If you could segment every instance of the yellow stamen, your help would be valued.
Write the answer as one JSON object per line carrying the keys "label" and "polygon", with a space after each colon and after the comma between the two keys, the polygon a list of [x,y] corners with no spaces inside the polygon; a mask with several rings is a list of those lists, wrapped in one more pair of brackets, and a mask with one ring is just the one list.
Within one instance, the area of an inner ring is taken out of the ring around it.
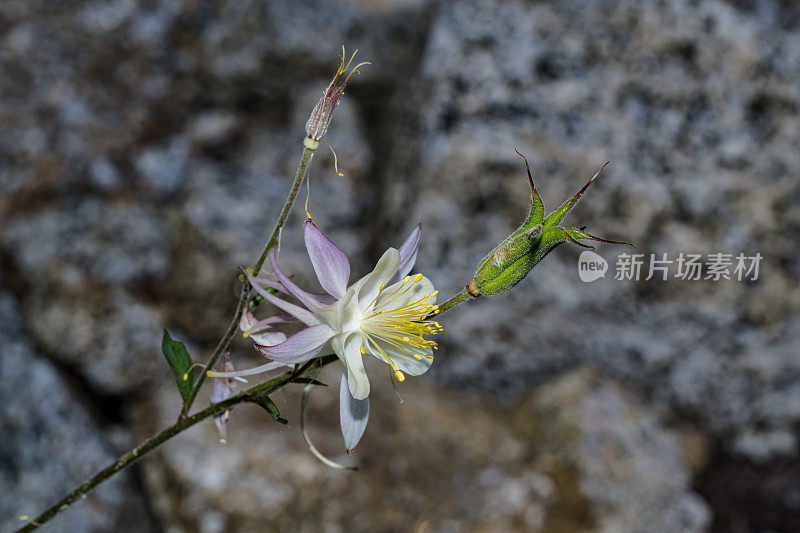
{"label": "yellow stamen", "polygon": [[420,282],[422,280],[423,276],[421,273],[419,273],[414,276],[413,281],[416,283]]}
{"label": "yellow stamen", "polygon": [[367,308],[371,307],[377,300],[380,296],[383,290],[385,289],[386,283],[382,283],[380,286],[379,290],[375,297],[366,307]]}
{"label": "yellow stamen", "polygon": [[345,54],[345,49],[343,44],[342,46],[341,65],[337,72],[337,75],[344,73],[349,67],[352,61],[355,57],[359,49],[356,49],[350,58],[346,66],[344,62]]}
{"label": "yellow stamen", "polygon": [[[373,353],[385,360],[394,371],[402,373],[383,348],[390,346],[400,354],[404,354],[417,360],[425,358],[434,359],[431,351],[438,348],[435,341],[425,339],[424,335],[436,334],[442,331],[441,325],[425,318],[438,311],[438,306],[429,304],[430,294],[426,294],[421,298],[396,308],[386,307],[389,302],[395,300],[414,285],[409,283],[411,279],[408,275],[393,293],[383,298],[379,298],[382,307],[362,320],[362,339],[365,345],[374,347]],[[416,283],[422,279],[422,275],[417,274],[412,282]]]}
{"label": "yellow stamen", "polygon": [[349,81],[350,77],[355,74],[360,73],[358,69],[362,66],[369,65],[373,64],[370,62],[362,62],[355,66],[345,80],[344,84],[346,85]]}
{"label": "yellow stamen", "polygon": [[310,214],[308,206],[310,197],[310,172],[308,172],[306,176],[307,193],[305,201],[305,210],[308,220],[311,220],[312,218],[311,214]]}
{"label": "yellow stamen", "polygon": [[405,376],[404,375],[400,370],[396,370],[395,372],[395,376],[398,381],[402,382],[405,380]]}
{"label": "yellow stamen", "polygon": [[334,166],[335,170],[339,177],[340,176],[344,176],[344,173],[340,171],[339,167],[338,166],[338,158],[336,153],[332,146],[331,146],[323,141],[320,142],[323,142],[328,147],[333,155],[334,159]]}

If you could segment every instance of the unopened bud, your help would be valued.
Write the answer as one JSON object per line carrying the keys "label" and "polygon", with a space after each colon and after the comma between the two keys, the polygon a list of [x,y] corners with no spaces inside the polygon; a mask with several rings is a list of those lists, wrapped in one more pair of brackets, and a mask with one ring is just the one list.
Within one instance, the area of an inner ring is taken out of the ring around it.
{"label": "unopened bud", "polygon": [[343,45],[340,65],[332,80],[313,110],[306,124],[306,131],[308,139],[318,142],[325,134],[328,128],[332,118],[334,110],[339,103],[340,99],[349,80],[352,75],[359,72],[359,67],[370,64],[369,62],[363,62],[356,65],[348,72],[350,66],[358,51],[357,49],[345,65],[345,50]]}
{"label": "unopened bud", "polygon": [[618,244],[630,244],[622,242],[606,240],[575,228],[564,228],[558,225],[570,210],[576,205],[582,195],[599,174],[602,167],[580,191],[564,203],[546,218],[544,216],[544,205],[534,185],[527,159],[518,152],[524,159],[531,189],[531,207],[529,215],[520,227],[505,239],[479,263],[474,279],[468,284],[467,289],[471,296],[496,294],[512,287],[524,278],[531,269],[556,247],[565,242],[570,242],[586,248],[594,248],[577,241],[581,239]]}

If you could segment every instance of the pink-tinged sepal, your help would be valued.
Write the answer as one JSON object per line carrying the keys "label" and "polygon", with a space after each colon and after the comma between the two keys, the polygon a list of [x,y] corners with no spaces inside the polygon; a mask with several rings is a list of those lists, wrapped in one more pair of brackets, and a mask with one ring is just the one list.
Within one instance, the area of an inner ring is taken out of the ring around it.
{"label": "pink-tinged sepal", "polygon": [[316,295],[307,292],[301,289],[288,278],[277,265],[276,256],[274,250],[269,253],[269,261],[276,275],[288,294],[296,298],[312,311],[317,310],[324,306],[321,299]]}
{"label": "pink-tinged sepal", "polygon": [[266,300],[285,312],[291,315],[304,323],[308,326],[313,326],[321,323],[312,312],[284,300],[272,294],[256,283],[252,283],[254,279],[249,272],[246,272],[248,279],[255,290],[260,295]]}
{"label": "pink-tinged sepal", "polygon": [[399,250],[400,258],[400,263],[398,271],[388,283],[389,286],[403,278],[411,272],[415,264],[419,247],[421,242],[422,230],[422,225],[420,222],[412,231]]}
{"label": "pink-tinged sepal", "polygon": [[339,248],[322,233],[310,219],[305,222],[304,229],[304,238],[307,251],[318,279],[323,289],[329,294],[338,299],[342,297],[346,291],[350,275],[350,263],[343,251]]}
{"label": "pink-tinged sepal", "polygon": [[239,325],[240,330],[242,331],[243,337],[248,338],[258,345],[274,345],[286,340],[286,335],[282,332],[274,329],[274,324],[291,323],[298,321],[292,317],[284,316],[272,316],[260,321],[256,319],[250,310],[246,309],[243,313]]}
{"label": "pink-tinged sepal", "polygon": [[349,388],[347,372],[344,372],[341,377],[340,384],[340,422],[345,445],[345,449],[348,454],[351,454],[363,435],[368,422],[369,414],[369,399],[367,398],[360,400],[355,399],[352,395]]}
{"label": "pink-tinged sepal", "polygon": [[334,334],[330,326],[322,323],[299,331],[283,342],[272,346],[256,346],[257,350],[267,358],[273,361],[288,364],[302,363],[311,359],[318,355]]}
{"label": "pink-tinged sepal", "polygon": [[[211,406],[226,400],[234,395],[236,391],[235,379],[229,377],[213,377],[212,382]],[[225,443],[227,438],[226,426],[230,417],[231,409],[227,409],[214,415],[214,420],[219,430],[220,438],[220,442]],[[221,372],[229,373],[235,371],[233,364],[231,362],[229,353],[225,352],[220,358],[218,367]]]}

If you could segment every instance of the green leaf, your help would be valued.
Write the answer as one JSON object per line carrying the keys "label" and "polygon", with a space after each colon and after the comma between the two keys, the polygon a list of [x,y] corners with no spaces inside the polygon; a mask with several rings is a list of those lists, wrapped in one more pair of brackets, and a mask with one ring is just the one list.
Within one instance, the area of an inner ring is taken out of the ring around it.
{"label": "green leaf", "polygon": [[[256,309],[259,305],[265,301],[265,298],[259,294],[255,294],[250,300],[248,305],[251,311]],[[277,294],[278,291],[276,289],[269,287],[263,289],[270,294]]]}
{"label": "green leaf", "polygon": [[191,372],[192,362],[191,358],[183,343],[172,339],[165,328],[162,343],[162,352],[170,365],[174,375],[178,389],[185,403],[191,392],[193,385],[193,376]]}
{"label": "green leaf", "polygon": [[265,392],[257,392],[252,395],[253,401],[259,405],[267,411],[273,420],[286,425],[289,421],[280,417],[280,414],[275,404]]}

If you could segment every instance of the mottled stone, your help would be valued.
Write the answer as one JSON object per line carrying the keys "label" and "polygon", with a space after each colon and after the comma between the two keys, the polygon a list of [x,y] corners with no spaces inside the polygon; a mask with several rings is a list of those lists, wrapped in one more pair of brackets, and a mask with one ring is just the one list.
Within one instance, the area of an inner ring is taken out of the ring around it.
{"label": "mottled stone", "polygon": [[[477,529],[611,530],[639,527],[644,516],[664,530],[708,524],[707,509],[688,488],[690,475],[710,463],[699,484],[716,514],[712,527],[746,524],[753,529],[794,530],[800,505],[786,473],[796,472],[800,335],[797,244],[800,88],[800,13],[791,3],[678,1],[670,3],[375,0],[179,2],[3,0],[0,8],[0,283],[20,300],[27,343],[68,371],[42,361],[60,381],[68,373],[95,406],[112,398],[129,411],[166,412],[152,431],[173,420],[178,393],[137,394],[148,381],[172,385],[158,346],[162,326],[177,331],[201,360],[222,332],[235,303],[237,267],[252,264],[277,216],[300,156],[304,122],[335,67],[341,42],[372,63],[352,79],[325,139],[339,154],[340,177],[327,147],[321,145],[311,166],[310,214],[351,257],[354,278],[421,220],[425,228],[418,264],[445,296],[464,287],[478,261],[523,218],[529,193],[516,147],[530,158],[537,186],[550,209],[575,191],[607,160],[613,161],[567,221],[602,235],[635,242],[635,253],[762,253],[764,260],[759,281],[613,281],[617,247],[598,249],[611,265],[605,279],[584,285],[576,274],[578,250],[560,247],[512,292],[466,304],[441,320],[446,327],[432,379],[459,392],[436,392],[427,381],[398,413],[384,397],[360,454],[368,482],[352,487],[349,474],[325,471],[306,453],[294,427],[281,430],[247,407],[234,415],[257,419],[245,450],[207,448],[214,438],[183,443],[191,460],[174,455],[175,484],[156,468],[147,469],[160,522],[203,531],[263,529],[262,522],[286,529],[369,529],[373,523],[404,529],[428,523],[438,531]],[[317,287],[302,246],[304,187],[281,239],[280,262],[303,287]],[[559,415],[546,426],[569,437],[564,469],[555,473],[537,458],[559,455],[544,433],[534,436],[517,418],[546,419],[529,395],[540,384]],[[675,437],[663,421],[689,426],[705,451],[681,463]],[[313,430],[323,449],[336,453],[335,406]],[[560,375],[589,367],[599,379],[559,382]],[[25,450],[35,437],[16,433],[9,446]],[[652,457],[659,476],[645,479],[644,458]],[[207,456],[232,470],[198,467]],[[487,447],[450,458],[472,442]],[[253,354],[240,340],[233,355]],[[604,433],[594,418],[613,428]]]}
{"label": "mottled stone", "polygon": [[59,205],[45,208],[18,218],[6,227],[0,241],[10,249],[27,281],[36,285],[57,285],[67,288],[83,289],[96,283],[118,285],[163,279],[168,268],[171,241],[168,226],[160,212],[148,206],[134,203],[106,201],[92,197],[77,202],[65,201]]}
{"label": "mottled stone", "polygon": [[89,380],[97,390],[113,394],[127,392],[154,378],[156,373],[164,370],[159,352],[159,334],[164,326],[158,310],[129,291],[165,279],[170,253],[170,234],[163,219],[156,210],[144,206],[120,202],[102,202],[95,197],[75,204],[69,202],[14,220],[0,239],[13,255],[18,276],[25,287],[22,305],[29,331],[45,351]]}
{"label": "mottled stone", "polygon": [[595,233],[636,243],[635,254],[730,253],[763,254],[758,282],[658,280],[626,281],[613,280],[618,253],[632,250],[606,245],[598,250],[611,264],[606,278],[589,285],[578,281],[577,250],[563,246],[544,261],[512,292],[468,304],[443,321],[449,332],[442,353],[459,353],[434,366],[435,376],[455,385],[515,393],[571,367],[590,366],[626,380],[650,394],[665,412],[680,411],[729,444],[742,432],[750,436],[738,452],[756,455],[798,453],[786,438],[771,439],[756,453],[752,431],[767,426],[771,435],[790,432],[800,419],[788,405],[797,405],[794,385],[800,377],[797,360],[798,264],[783,228],[793,225],[794,210],[781,207],[796,193],[800,131],[795,127],[800,93],[788,65],[800,66],[800,31],[780,21],[797,18],[797,10],[761,7],[748,11],[723,2],[651,4],[562,2],[537,3],[480,1],[441,4],[432,24],[421,70],[411,91],[418,125],[402,130],[389,168],[396,169],[383,195],[385,224],[416,211],[427,227],[419,262],[445,295],[464,287],[478,261],[521,221],[529,202],[522,161],[512,151],[517,147],[530,158],[539,192],[551,210],[575,191],[607,160],[613,161],[566,221]]}
{"label": "mottled stone", "polygon": [[564,481],[564,473],[570,473],[596,523],[592,531],[639,531],[654,530],[666,532],[705,531],[710,522],[710,512],[704,501],[691,490],[692,466],[691,454],[702,454],[702,450],[687,448],[680,433],[663,429],[653,414],[648,412],[617,385],[590,375],[578,373],[571,374],[540,389],[519,416],[523,425],[531,409],[542,421],[526,428],[538,451],[547,457],[544,463],[561,474],[554,477]]}
{"label": "mottled stone", "polygon": [[[582,375],[568,376],[521,402],[506,402],[487,396],[474,398],[434,386],[425,378],[409,380],[398,387],[405,400],[402,406],[374,364],[369,366],[377,378],[371,397],[371,421],[354,455],[346,457],[338,424],[337,390],[318,389],[313,398],[309,432],[319,448],[336,461],[360,466],[357,473],[329,469],[312,456],[301,439],[298,424],[299,385],[273,395],[282,415],[290,420],[288,427],[276,424],[256,406],[236,407],[229,422],[227,445],[217,444],[218,432],[211,421],[177,438],[160,457],[146,463],[146,476],[151,490],[165,497],[159,501],[158,515],[172,527],[209,531],[269,529],[311,531],[406,530],[425,526],[433,531],[492,530],[563,531],[637,531],[649,526],[659,531],[702,531],[709,520],[708,507],[688,488],[692,471],[678,434],[659,425],[657,418],[637,406],[615,384]],[[145,433],[175,414],[164,408],[157,420],[146,412],[138,413]],[[338,383],[338,364],[324,375],[325,382]],[[195,490],[167,490],[177,485]],[[160,394],[166,400],[171,391]]]}
{"label": "mottled stone", "polygon": [[[0,295],[0,374],[4,383],[0,390],[0,424],[3,428],[3,437],[0,441],[0,490],[4,496],[0,500],[0,526],[5,532],[25,524],[18,518],[24,514],[32,518],[50,506],[89,476],[112,461],[116,454],[99,422],[90,414],[94,408],[86,397],[74,389],[55,366],[35,351],[24,333],[16,302],[4,290]],[[141,496],[136,490],[129,475],[122,474],[64,512],[49,525],[49,531],[75,531],[98,532],[116,530],[121,523],[137,523],[135,531],[149,531],[153,529]]]}
{"label": "mottled stone", "polygon": [[138,301],[122,291],[113,289],[97,293],[61,294],[41,292],[29,296],[24,305],[24,313],[32,335],[47,353],[62,363],[74,369],[100,393],[116,395],[132,392],[142,385],[158,379],[169,372],[160,350],[160,339],[165,325],[159,312],[148,304]]}

